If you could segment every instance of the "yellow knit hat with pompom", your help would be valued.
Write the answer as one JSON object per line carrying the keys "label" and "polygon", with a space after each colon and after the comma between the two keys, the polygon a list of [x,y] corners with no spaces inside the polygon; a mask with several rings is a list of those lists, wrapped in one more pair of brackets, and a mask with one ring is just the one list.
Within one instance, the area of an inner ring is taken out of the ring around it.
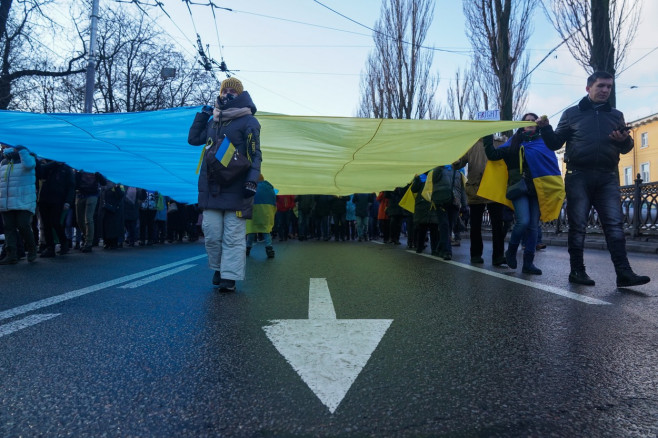
{"label": "yellow knit hat with pompom", "polygon": [[238,95],[242,93],[244,89],[242,84],[240,80],[234,77],[230,77],[222,81],[220,88],[220,95],[222,94],[222,90],[226,88],[232,88],[238,92]]}

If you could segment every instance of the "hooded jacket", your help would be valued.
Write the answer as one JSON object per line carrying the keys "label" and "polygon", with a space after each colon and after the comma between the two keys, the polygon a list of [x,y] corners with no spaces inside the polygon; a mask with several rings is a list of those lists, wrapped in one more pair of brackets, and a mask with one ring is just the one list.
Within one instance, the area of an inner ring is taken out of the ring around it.
{"label": "hooded jacket", "polygon": [[554,151],[559,150],[566,141],[566,147],[564,159],[568,170],[575,170],[592,169],[604,171],[618,171],[619,155],[628,153],[633,147],[633,140],[630,136],[623,142],[614,142],[609,136],[613,131],[625,126],[623,114],[608,103],[597,106],[586,95],[576,106],[569,108],[563,113],[555,130],[549,125],[540,129],[540,133],[547,147]]}
{"label": "hooded jacket", "polygon": [[37,196],[36,191],[36,159],[25,147],[15,147],[18,157],[13,157],[3,156],[0,162],[0,212],[19,210],[24,210],[29,211],[34,214],[36,207]]}
{"label": "hooded jacket", "polygon": [[256,107],[247,91],[243,91],[241,94],[221,107],[221,111],[232,109],[249,108],[251,114],[229,120],[223,119],[220,112],[220,121],[215,121],[203,112],[197,113],[188,134],[188,143],[195,146],[204,145],[210,140],[215,141],[227,137],[239,153],[249,157],[251,161],[251,166],[243,176],[237,178],[229,183],[223,184],[208,178],[207,164],[204,159],[200,168],[198,183],[198,204],[200,209],[215,209],[236,211],[239,216],[245,218],[252,218],[253,197],[244,197],[244,186],[247,181],[256,182],[259,176],[262,159],[260,148],[260,124],[254,116],[256,112]]}

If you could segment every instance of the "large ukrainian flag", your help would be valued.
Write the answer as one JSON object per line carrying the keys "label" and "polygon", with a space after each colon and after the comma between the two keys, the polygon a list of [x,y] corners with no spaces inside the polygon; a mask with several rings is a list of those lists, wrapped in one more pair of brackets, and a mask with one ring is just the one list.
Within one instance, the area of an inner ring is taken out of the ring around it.
{"label": "large ukrainian flag", "polygon": [[[540,220],[546,222],[558,219],[565,196],[564,184],[556,156],[554,152],[548,149],[541,138],[523,144],[527,163],[533,176],[533,181],[537,194],[540,211]],[[477,195],[503,204],[513,209],[513,203],[505,197],[508,175],[507,168],[503,160],[488,161]],[[510,141],[499,147],[509,147]]]}

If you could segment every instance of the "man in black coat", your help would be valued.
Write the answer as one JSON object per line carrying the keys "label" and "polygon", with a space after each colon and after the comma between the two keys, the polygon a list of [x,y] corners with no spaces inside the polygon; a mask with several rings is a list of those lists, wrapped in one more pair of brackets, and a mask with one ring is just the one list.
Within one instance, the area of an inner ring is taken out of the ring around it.
{"label": "man in black coat", "polygon": [[571,268],[569,282],[590,286],[596,283],[586,274],[583,256],[585,235],[589,213],[592,206],[597,210],[604,232],[608,249],[617,274],[617,287],[625,287],[646,284],[651,280],[648,276],[639,276],[632,271],[627,256],[620,197],[618,167],[619,155],[628,153],[633,147],[633,140],[629,135],[622,113],[610,105],[608,101],[613,85],[613,76],[606,72],[595,72],[588,78],[586,88],[587,94],[578,105],[565,110],[554,132],[545,115],[537,121],[542,138],[549,149],[558,151],[566,141],[565,160],[567,171],[565,182],[569,227],[568,246]]}

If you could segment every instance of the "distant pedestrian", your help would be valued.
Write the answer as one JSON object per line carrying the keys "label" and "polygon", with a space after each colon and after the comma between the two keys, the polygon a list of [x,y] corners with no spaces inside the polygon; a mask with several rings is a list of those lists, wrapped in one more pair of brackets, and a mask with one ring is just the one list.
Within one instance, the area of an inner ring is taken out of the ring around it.
{"label": "distant pedestrian", "polygon": [[267,258],[275,258],[271,232],[273,228],[275,215],[277,210],[276,203],[276,196],[274,188],[269,182],[265,180],[262,173],[259,178],[256,194],[254,198],[253,214],[252,218],[247,220],[246,227],[246,255],[249,256],[257,235],[261,234],[265,244],[265,250]]}
{"label": "distant pedestrian", "polygon": [[37,249],[34,234],[31,227],[32,219],[36,209],[37,200],[36,185],[36,173],[35,169],[37,164],[36,156],[23,146],[12,146],[4,144],[0,144],[2,148],[0,155],[0,212],[3,221],[5,238],[5,257],[0,260],[0,265],[16,264],[18,260],[18,245],[19,235],[23,240],[28,262],[34,262],[37,257]]}

